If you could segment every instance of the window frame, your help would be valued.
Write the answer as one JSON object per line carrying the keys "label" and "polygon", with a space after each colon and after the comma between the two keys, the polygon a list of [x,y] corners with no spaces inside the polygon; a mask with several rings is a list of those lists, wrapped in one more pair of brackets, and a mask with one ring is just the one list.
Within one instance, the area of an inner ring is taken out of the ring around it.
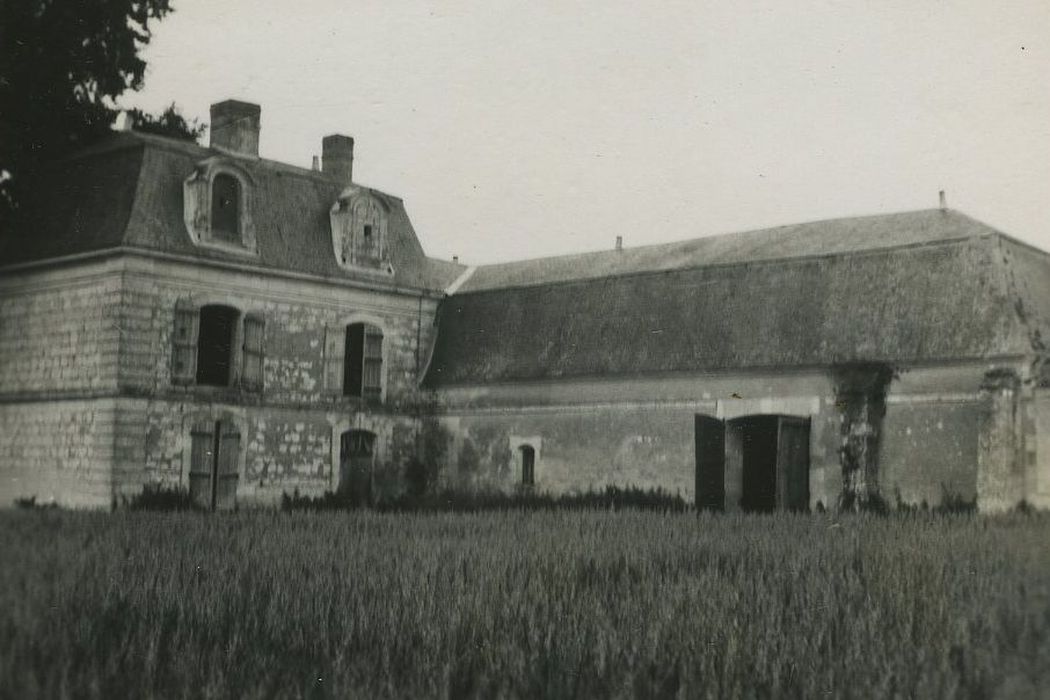
{"label": "window frame", "polygon": [[[190,239],[196,246],[238,255],[257,256],[256,232],[252,215],[254,195],[254,180],[251,175],[231,158],[216,156],[197,163],[193,172],[184,182],[183,192],[184,220]],[[213,225],[215,186],[215,180],[220,177],[229,177],[236,181],[238,190],[237,241],[232,241],[217,235]]]}
{"label": "window frame", "polygon": [[[235,391],[261,395],[265,388],[266,336],[266,318],[263,313],[253,310],[244,310],[225,299],[194,299],[181,296],[174,305],[174,324],[170,344],[171,352],[170,385],[194,391],[217,392]],[[230,354],[227,383],[223,384],[200,383],[198,378],[201,338],[201,312],[207,307],[220,307],[230,310],[235,314],[230,333]]]}
{"label": "window frame", "polygon": [[[354,314],[335,323],[326,325],[324,331],[322,374],[324,393],[334,399],[375,404],[386,400],[389,355],[386,329],[379,319],[369,316]],[[361,389],[359,393],[351,393],[349,383],[351,368],[351,359],[349,350],[351,330],[354,326],[362,327],[362,343],[360,361]],[[365,380],[369,361],[378,368],[378,385],[370,385],[371,391],[366,391]],[[367,356],[366,350],[369,336],[381,338],[378,355]]]}

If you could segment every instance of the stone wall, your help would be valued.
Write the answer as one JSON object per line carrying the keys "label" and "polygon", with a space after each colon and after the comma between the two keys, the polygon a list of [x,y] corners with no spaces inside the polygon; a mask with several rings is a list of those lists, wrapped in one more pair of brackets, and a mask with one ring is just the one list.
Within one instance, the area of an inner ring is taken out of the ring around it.
{"label": "stone wall", "polygon": [[[135,258],[129,262],[121,305],[127,337],[120,370],[122,393],[143,398],[122,400],[118,445],[127,443],[129,452],[118,456],[116,491],[129,496],[141,491],[143,484],[187,485],[192,425],[199,420],[232,420],[240,434],[238,503],[273,504],[285,493],[318,495],[339,485],[340,434],[351,429],[367,430],[377,435],[376,481],[387,492],[401,487],[404,462],[414,442],[415,420],[401,415],[417,398],[417,362],[422,362],[433,328],[434,300],[303,281],[288,280]],[[263,390],[247,391],[236,387],[178,386],[170,380],[175,303],[187,298],[197,305],[220,303],[265,318]],[[325,326],[341,326],[360,320],[383,328],[384,398],[377,404],[324,391]]]}
{"label": "stone wall", "polygon": [[[332,285],[140,259],[130,259],[121,298],[120,314],[125,333],[120,369],[121,387],[136,393],[166,394],[183,390],[171,382],[172,337],[176,304],[181,298],[197,306],[221,303],[235,308],[242,314],[261,314],[265,320],[264,353],[264,387],[260,399],[266,403],[315,407],[328,401],[323,385],[323,359],[325,326],[343,326],[356,320],[375,324],[384,330],[385,403],[392,406],[409,399],[416,392],[417,363],[423,362],[437,302],[408,294],[392,294],[344,286]],[[190,393],[199,394],[200,388],[190,388]]]}
{"label": "stone wall", "polygon": [[492,486],[507,490],[518,489],[522,476],[521,445],[531,445],[535,451],[535,490],[554,493],[598,490],[610,485],[662,490],[693,501],[695,484],[694,417],[700,414],[728,420],[748,415],[773,414],[810,418],[810,505],[834,503],[840,484],[836,448],[839,419],[829,378],[819,373],[783,372],[679,377],[633,378],[620,381],[602,379],[523,383],[514,386],[460,387],[439,392],[444,409],[443,424],[451,438],[451,450],[442,471],[446,483],[461,486]]}
{"label": "stone wall", "polygon": [[[749,415],[776,414],[810,418],[809,506],[836,507],[843,490],[842,433],[849,416],[837,392],[835,372],[784,372],[697,375],[689,377],[611,380],[572,380],[497,386],[463,386],[440,391],[445,412],[442,424],[453,438],[443,474],[449,483],[514,488],[521,482],[521,444],[530,444],[536,451],[536,488],[553,492],[601,488],[608,484],[658,488],[693,499],[695,462],[693,417],[698,413],[728,420]],[[897,369],[885,390],[885,415],[881,416],[871,484],[865,487],[889,503],[939,505],[946,496],[971,503],[979,495],[979,469],[990,464],[988,457],[980,457],[981,435],[1006,435],[1007,426],[995,433],[987,390],[980,389],[987,364],[973,362]],[[1010,470],[1009,490],[1036,495],[1043,482],[1050,483],[1049,457],[1050,447],[1035,453],[1035,436],[1050,445],[1050,392],[1033,400],[1019,400],[1016,442],[1018,459],[1029,465],[1026,488]],[[732,490],[728,480],[739,476],[727,470],[727,493]],[[1011,414],[999,411],[1000,423]]]}
{"label": "stone wall", "polygon": [[[378,436],[377,480],[390,491],[403,481],[399,471],[415,445],[415,420],[399,416],[418,399],[416,376],[432,336],[436,300],[407,293],[381,292],[342,284],[127,256],[57,269],[8,275],[0,281],[0,504],[27,497],[69,505],[108,506],[141,493],[144,484],[187,485],[190,425],[204,417],[233,417],[241,432],[239,496],[243,502],[273,502],[293,490],[317,495],[338,485],[339,435],[350,428],[370,430]],[[171,373],[175,302],[183,298],[199,304],[220,303],[265,317],[263,390],[174,385]],[[384,396],[379,403],[323,392],[323,350],[325,326],[345,324],[361,320],[383,328]]]}
{"label": "stone wall", "polygon": [[119,308],[121,277],[119,265],[111,261],[38,272],[8,273],[0,277],[0,397],[23,396],[62,396],[95,394],[116,389],[117,349],[124,329],[120,327]]}
{"label": "stone wall", "polygon": [[5,274],[0,279],[0,506],[9,506],[17,499],[35,497],[37,501],[82,506],[109,506],[112,499],[110,465],[113,453],[114,395],[117,383],[117,350],[122,331],[119,321],[120,267],[112,260],[73,267]]}
{"label": "stone wall", "polygon": [[55,503],[66,506],[111,507],[113,494],[111,470],[115,414],[115,401],[111,399],[91,399],[87,400],[59,400],[0,403],[0,507],[10,507],[16,499],[35,498],[37,503]]}

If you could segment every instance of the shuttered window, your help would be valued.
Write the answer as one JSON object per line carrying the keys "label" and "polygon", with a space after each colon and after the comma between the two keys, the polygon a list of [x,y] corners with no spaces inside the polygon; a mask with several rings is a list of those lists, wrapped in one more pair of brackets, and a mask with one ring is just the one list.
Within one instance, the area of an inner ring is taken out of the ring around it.
{"label": "shuttered window", "polygon": [[241,382],[244,388],[253,391],[261,391],[263,387],[264,365],[264,345],[265,323],[264,318],[257,314],[247,314],[244,319],[243,327],[242,364]]}
{"label": "shuttered window", "polygon": [[325,330],[324,353],[323,361],[324,365],[324,390],[326,394],[342,395],[344,391],[344,367],[346,336],[346,330],[344,326],[327,326]]}
{"label": "shuttered window", "polygon": [[376,401],[381,397],[383,376],[382,357],[383,333],[377,326],[361,323],[354,323],[346,327],[343,388],[346,395],[360,397]]}
{"label": "shuttered window", "polygon": [[188,300],[179,300],[175,307],[172,343],[172,363],[171,370],[172,382],[176,384],[191,384],[195,381],[196,371],[199,324],[199,315],[197,307]]}
{"label": "shuttered window", "polygon": [[374,399],[379,399],[382,391],[382,349],[383,335],[379,329],[371,326],[366,326],[364,335],[363,380],[362,395],[367,398]]}

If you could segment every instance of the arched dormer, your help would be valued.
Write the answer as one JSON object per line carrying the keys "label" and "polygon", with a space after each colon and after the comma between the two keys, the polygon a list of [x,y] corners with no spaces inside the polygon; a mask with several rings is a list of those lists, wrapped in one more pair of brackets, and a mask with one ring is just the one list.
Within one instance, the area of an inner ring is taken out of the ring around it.
{"label": "arched dormer", "polygon": [[330,210],[330,217],[334,255],[338,264],[346,270],[364,270],[393,275],[393,268],[389,261],[388,250],[388,229],[389,209],[386,203],[366,188],[351,186],[342,192]]}
{"label": "arched dormer", "polygon": [[216,156],[200,162],[195,166],[194,171],[184,182],[184,220],[191,239],[198,246],[215,248],[227,252],[255,255],[256,251],[256,236],[252,218],[253,182],[252,176],[232,159]]}

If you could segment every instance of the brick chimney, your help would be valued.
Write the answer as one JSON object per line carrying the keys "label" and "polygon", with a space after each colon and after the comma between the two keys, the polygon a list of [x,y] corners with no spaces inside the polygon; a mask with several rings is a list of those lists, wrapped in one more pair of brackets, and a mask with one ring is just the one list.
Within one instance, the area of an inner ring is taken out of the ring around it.
{"label": "brick chimney", "polygon": [[322,138],[322,172],[346,184],[352,183],[352,176],[354,142],[353,138],[345,135],[334,134]]}
{"label": "brick chimney", "polygon": [[261,109],[259,105],[235,100],[228,100],[211,105],[210,110],[210,146],[234,153],[258,157],[260,122]]}

